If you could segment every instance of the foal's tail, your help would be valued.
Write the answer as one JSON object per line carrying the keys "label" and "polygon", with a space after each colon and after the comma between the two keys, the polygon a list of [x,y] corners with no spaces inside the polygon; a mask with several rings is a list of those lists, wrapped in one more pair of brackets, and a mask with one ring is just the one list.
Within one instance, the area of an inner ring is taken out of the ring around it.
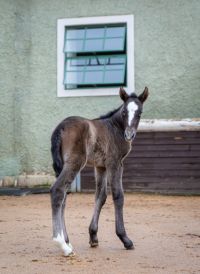
{"label": "foal's tail", "polygon": [[63,166],[63,161],[61,155],[61,132],[59,128],[56,128],[53,133],[51,139],[51,150],[53,161],[53,168],[55,172],[56,177],[58,177],[60,174],[62,170]]}

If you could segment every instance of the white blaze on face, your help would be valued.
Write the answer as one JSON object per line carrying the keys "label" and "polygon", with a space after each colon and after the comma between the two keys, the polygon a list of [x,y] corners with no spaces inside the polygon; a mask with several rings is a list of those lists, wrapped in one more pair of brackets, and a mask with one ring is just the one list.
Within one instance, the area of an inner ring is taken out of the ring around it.
{"label": "white blaze on face", "polygon": [[135,102],[131,102],[127,105],[128,115],[128,125],[131,126],[131,123],[134,117],[136,110],[137,112],[138,106]]}

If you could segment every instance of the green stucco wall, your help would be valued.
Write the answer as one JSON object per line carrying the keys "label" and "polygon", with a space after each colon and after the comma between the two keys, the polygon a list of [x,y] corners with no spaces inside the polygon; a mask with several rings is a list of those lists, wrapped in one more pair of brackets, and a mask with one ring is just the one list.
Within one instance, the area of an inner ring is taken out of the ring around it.
{"label": "green stucco wall", "polygon": [[152,0],[51,0],[0,0],[0,97],[1,114],[0,121],[0,176],[11,175],[16,175],[24,172],[29,173],[51,172],[50,143],[50,136],[53,129],[58,122],[69,115],[80,115],[90,118],[98,116],[119,105],[120,101],[118,97],[57,98],[56,87],[56,67],[57,63],[56,48],[56,30],[58,18],[129,14],[134,14],[135,26],[135,76],[136,90],[141,92],[145,85],[150,88],[150,96],[145,108],[143,118],[189,118],[200,117],[200,0],[170,0],[166,1]]}

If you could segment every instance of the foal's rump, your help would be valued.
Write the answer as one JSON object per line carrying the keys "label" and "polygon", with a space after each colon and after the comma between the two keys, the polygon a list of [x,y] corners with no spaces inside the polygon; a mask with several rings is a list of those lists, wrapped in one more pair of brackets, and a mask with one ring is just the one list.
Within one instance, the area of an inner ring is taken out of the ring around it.
{"label": "foal's rump", "polygon": [[86,152],[87,142],[89,134],[89,120],[79,117],[69,117],[62,121],[55,129],[52,135],[51,140],[51,149],[53,161],[53,167],[57,178],[59,176],[65,164],[71,166],[71,168],[80,169],[83,167],[86,161]]}

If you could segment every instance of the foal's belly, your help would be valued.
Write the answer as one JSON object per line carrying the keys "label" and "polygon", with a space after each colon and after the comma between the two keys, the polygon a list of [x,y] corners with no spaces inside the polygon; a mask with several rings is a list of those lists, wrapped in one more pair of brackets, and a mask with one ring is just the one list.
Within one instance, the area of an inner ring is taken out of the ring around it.
{"label": "foal's belly", "polygon": [[86,165],[89,166],[104,167],[105,167],[105,158],[106,158],[104,154],[105,153],[100,152],[96,152],[92,151],[87,155],[87,160]]}

